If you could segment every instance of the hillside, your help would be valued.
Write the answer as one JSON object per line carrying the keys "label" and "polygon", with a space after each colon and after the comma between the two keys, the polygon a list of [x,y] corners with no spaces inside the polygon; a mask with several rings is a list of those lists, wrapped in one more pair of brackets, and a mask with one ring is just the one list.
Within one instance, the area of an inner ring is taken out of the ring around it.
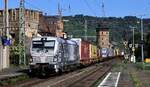
{"label": "hillside", "polygon": [[[65,31],[69,34],[74,36],[72,37],[83,37],[84,39],[85,33],[85,27],[84,29],[85,24],[85,20],[87,20],[87,33],[88,39],[90,39],[94,41],[97,39],[95,39],[96,33],[96,31],[95,31],[97,27],[103,23],[110,29],[110,41],[121,42],[124,40],[130,40],[132,35],[132,28],[131,30],[130,26],[136,27],[135,33],[136,31],[136,33],[140,32],[140,23],[137,22],[140,22],[140,19],[134,16],[126,16],[122,18],[120,16],[119,18],[115,17],[107,17],[103,18],[101,17],[85,16],[81,14],[82,15],[68,16],[64,16],[63,19],[68,20],[69,20],[68,22],[64,22]],[[143,19],[144,27],[144,32],[150,31],[150,19]]]}

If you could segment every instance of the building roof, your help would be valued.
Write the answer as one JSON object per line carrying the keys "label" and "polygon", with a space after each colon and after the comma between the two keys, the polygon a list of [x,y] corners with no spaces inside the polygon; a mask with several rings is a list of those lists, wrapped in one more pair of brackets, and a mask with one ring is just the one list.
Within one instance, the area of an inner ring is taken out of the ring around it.
{"label": "building roof", "polygon": [[109,28],[100,28],[100,31],[109,31]]}
{"label": "building roof", "polygon": [[96,30],[97,32],[102,31],[109,31],[109,28],[101,27],[102,28],[97,28]]}
{"label": "building roof", "polygon": [[[42,13],[42,11],[36,10],[25,8],[26,11],[32,11]],[[19,10],[19,8],[12,8],[7,10],[10,10],[8,11],[13,10]],[[0,9],[0,11],[5,11],[2,9]]]}

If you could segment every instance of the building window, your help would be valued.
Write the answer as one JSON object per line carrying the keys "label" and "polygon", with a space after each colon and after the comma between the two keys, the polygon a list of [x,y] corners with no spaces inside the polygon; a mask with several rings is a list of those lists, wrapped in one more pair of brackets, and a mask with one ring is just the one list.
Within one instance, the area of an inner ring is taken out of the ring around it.
{"label": "building window", "polygon": [[102,44],[103,45],[104,45],[103,41]]}
{"label": "building window", "polygon": [[16,20],[16,14],[14,9],[12,13],[13,17],[12,16],[13,20]]}
{"label": "building window", "polygon": [[28,24],[28,27],[30,27],[30,24]]}

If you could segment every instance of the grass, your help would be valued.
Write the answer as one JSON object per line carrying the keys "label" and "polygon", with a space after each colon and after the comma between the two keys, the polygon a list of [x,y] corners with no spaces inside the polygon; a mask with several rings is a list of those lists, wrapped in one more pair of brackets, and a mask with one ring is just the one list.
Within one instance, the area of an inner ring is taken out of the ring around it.
{"label": "grass", "polygon": [[118,64],[114,64],[112,70],[112,71],[119,72],[123,71],[123,70],[127,69],[127,65],[124,63],[116,63]]}
{"label": "grass", "polygon": [[144,66],[145,71],[146,70],[150,70],[150,63],[145,63]]}
{"label": "grass", "polygon": [[142,69],[146,70],[150,70],[150,63],[144,63],[144,64],[141,62],[140,62],[136,63],[137,70],[138,69],[144,70]]}
{"label": "grass", "polygon": [[0,81],[0,86],[7,86],[5,85],[13,86],[19,84],[17,83],[28,79],[29,79],[29,76],[27,75],[23,75],[15,78],[8,79],[3,81]]}
{"label": "grass", "polygon": [[142,87],[141,82],[138,78],[136,74],[137,73],[130,73],[132,79],[134,83],[134,86],[137,87],[141,87],[141,85]]}

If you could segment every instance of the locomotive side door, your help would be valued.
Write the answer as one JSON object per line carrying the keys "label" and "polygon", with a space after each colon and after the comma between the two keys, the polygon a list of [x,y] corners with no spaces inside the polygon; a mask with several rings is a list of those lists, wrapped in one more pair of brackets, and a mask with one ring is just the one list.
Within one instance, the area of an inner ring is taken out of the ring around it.
{"label": "locomotive side door", "polygon": [[59,44],[58,57],[58,62],[61,63],[63,62],[64,56],[63,44]]}

